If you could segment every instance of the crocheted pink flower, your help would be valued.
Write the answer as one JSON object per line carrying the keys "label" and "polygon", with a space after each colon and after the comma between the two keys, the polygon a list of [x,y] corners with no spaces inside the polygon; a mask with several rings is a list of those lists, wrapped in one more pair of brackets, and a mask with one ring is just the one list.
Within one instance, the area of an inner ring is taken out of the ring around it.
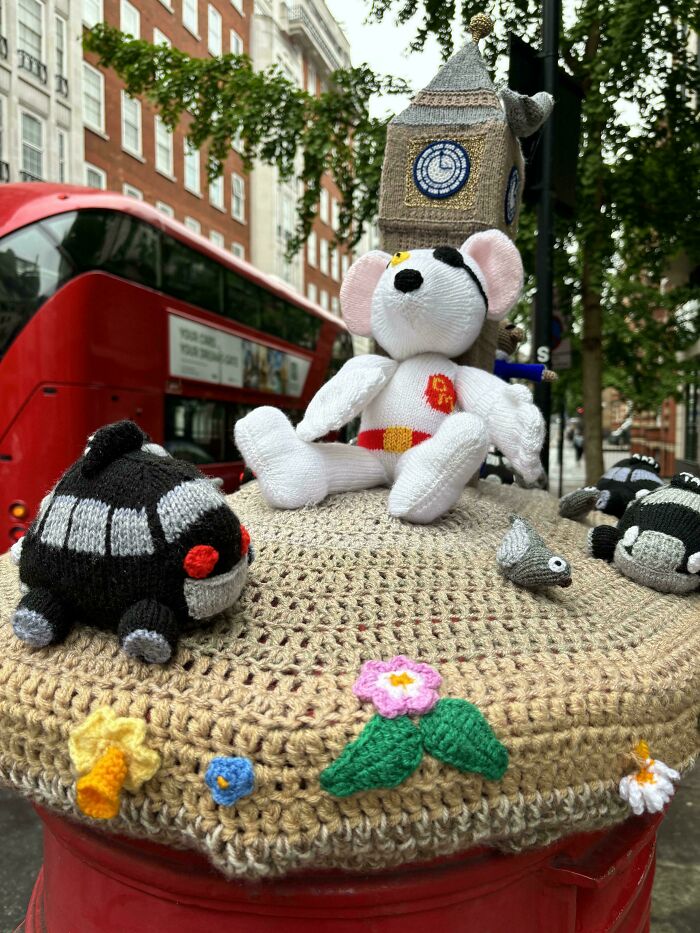
{"label": "crocheted pink flower", "polygon": [[396,656],[388,661],[367,661],[362,666],[360,675],[353,685],[353,692],[359,699],[371,701],[381,716],[391,718],[407,714],[426,714],[438,701],[437,689],[443,680],[436,670],[427,664],[415,662],[403,656]]}

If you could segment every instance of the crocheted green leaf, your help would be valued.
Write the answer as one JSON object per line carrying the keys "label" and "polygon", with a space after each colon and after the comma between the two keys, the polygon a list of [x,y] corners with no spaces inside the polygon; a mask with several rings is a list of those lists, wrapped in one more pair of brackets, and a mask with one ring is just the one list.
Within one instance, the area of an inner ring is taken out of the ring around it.
{"label": "crocheted green leaf", "polygon": [[464,700],[448,697],[439,701],[430,713],[421,718],[419,726],[425,751],[436,758],[464,772],[477,772],[492,780],[500,779],[508,767],[508,752],[496,737],[488,722],[476,706]]}
{"label": "crocheted green leaf", "polygon": [[400,784],[416,770],[422,758],[423,750],[420,732],[406,715],[389,720],[376,714],[365,727],[358,738],[346,746],[340,756],[320,774],[320,784],[325,791],[337,797],[344,797],[357,792],[378,788],[393,788]]}

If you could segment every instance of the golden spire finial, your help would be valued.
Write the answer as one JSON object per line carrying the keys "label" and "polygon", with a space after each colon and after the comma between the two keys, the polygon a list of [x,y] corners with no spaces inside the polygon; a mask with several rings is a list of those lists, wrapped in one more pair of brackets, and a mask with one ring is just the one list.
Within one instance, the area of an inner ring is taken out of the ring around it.
{"label": "golden spire finial", "polygon": [[474,43],[478,43],[479,40],[489,35],[493,30],[494,24],[492,19],[486,13],[477,13],[471,19],[469,25],[469,31],[471,32]]}

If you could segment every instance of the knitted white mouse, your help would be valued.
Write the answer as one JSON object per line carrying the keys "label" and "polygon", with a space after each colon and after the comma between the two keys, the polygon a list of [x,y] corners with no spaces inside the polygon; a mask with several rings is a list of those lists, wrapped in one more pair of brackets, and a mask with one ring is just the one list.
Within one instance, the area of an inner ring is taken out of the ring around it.
{"label": "knitted white mouse", "polygon": [[[235,424],[235,442],[257,478],[268,504],[289,509],[318,503],[331,493],[390,484],[389,513],[420,524],[432,521],[454,505],[466,483],[479,468],[491,443],[500,448],[527,482],[536,480],[541,472],[539,454],[544,438],[544,423],[525,386],[510,385],[482,370],[459,365],[453,361],[475,342],[486,319],[501,320],[514,304],[522,288],[523,272],[519,252],[506,235],[494,229],[472,235],[460,248],[420,249],[393,254],[371,250],[351,266],[341,288],[342,315],[352,333],[374,337],[389,356],[368,354],[352,358],[314,397],[296,431],[279,409],[260,407]],[[313,442],[360,415],[361,425],[357,446]]]}

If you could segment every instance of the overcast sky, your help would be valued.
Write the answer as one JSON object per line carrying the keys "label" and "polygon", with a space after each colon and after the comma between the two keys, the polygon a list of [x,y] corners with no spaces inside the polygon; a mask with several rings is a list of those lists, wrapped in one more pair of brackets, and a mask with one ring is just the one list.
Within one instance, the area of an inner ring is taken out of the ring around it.
{"label": "overcast sky", "polygon": [[[326,4],[346,34],[350,43],[353,65],[368,63],[376,73],[389,74],[406,79],[416,91],[424,87],[436,73],[442,62],[436,39],[430,37],[423,52],[407,55],[405,51],[416,32],[416,25],[420,20],[419,16],[409,23],[402,26],[395,26],[393,13],[388,13],[381,24],[365,23],[369,4],[363,0],[326,0]],[[376,115],[389,111],[398,112],[408,104],[408,99],[396,96],[375,104]]]}

